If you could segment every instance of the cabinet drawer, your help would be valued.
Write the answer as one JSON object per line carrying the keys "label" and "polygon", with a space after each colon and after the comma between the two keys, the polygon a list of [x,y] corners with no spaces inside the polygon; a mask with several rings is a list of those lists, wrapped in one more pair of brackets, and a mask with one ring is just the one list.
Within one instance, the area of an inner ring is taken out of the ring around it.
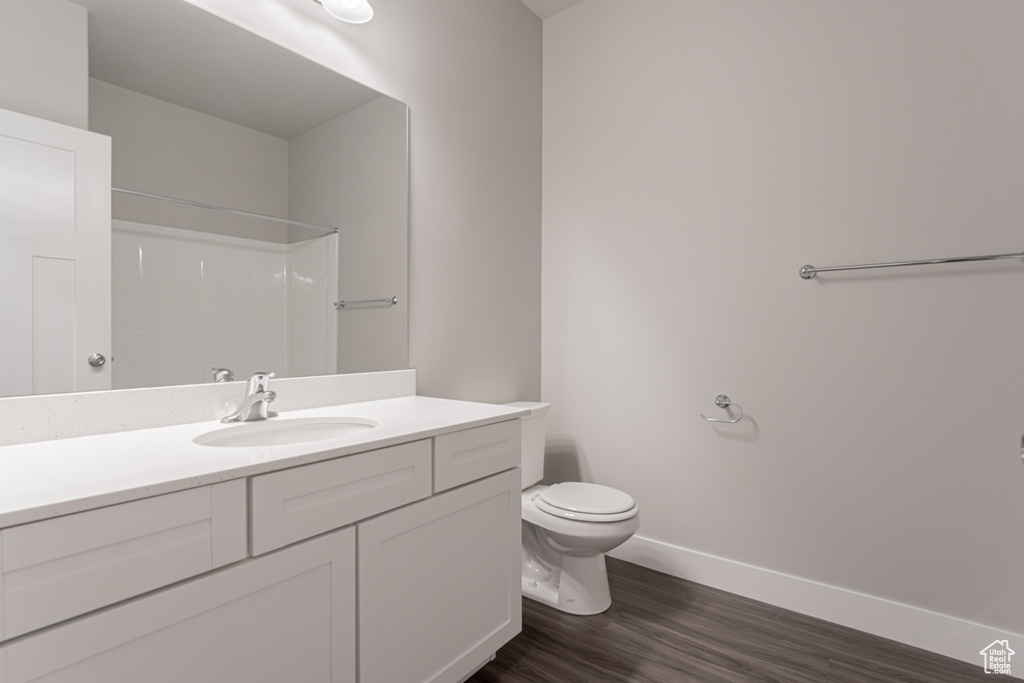
{"label": "cabinet drawer", "polygon": [[429,439],[353,455],[254,477],[251,481],[252,552],[258,555],[431,495],[431,447]]}
{"label": "cabinet drawer", "polygon": [[434,450],[434,491],[442,491],[520,465],[521,461],[521,422],[517,419],[499,423],[456,432],[435,437]]}
{"label": "cabinet drawer", "polygon": [[246,552],[246,496],[244,479],[159,496],[10,528],[0,531],[0,638],[6,640],[245,558]]}

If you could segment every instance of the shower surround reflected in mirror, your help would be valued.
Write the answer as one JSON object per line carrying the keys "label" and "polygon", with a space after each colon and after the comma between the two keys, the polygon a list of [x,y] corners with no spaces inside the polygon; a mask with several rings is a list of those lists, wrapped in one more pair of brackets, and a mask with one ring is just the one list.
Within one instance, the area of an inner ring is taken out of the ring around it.
{"label": "shower surround reflected in mirror", "polygon": [[[239,380],[260,369],[286,377],[408,368],[407,258],[408,214],[408,107],[181,0],[72,0],[88,11],[89,130],[112,137],[112,187],[328,227],[323,230],[114,191],[112,199],[112,378],[113,389],[213,382],[213,368],[229,368]],[[399,304],[338,310],[333,304],[340,299],[378,299],[397,295]]]}

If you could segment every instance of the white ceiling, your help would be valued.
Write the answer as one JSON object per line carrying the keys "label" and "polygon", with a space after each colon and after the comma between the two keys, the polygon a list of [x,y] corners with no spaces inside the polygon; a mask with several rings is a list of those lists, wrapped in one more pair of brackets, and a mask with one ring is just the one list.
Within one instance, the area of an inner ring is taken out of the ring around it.
{"label": "white ceiling", "polygon": [[570,7],[584,0],[521,0],[524,4],[543,20]]}

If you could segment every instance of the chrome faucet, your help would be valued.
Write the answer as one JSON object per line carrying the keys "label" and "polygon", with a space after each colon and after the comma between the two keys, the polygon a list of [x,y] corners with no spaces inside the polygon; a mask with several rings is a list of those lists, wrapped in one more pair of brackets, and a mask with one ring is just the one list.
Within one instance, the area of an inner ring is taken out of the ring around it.
{"label": "chrome faucet", "polygon": [[248,379],[244,398],[236,411],[230,415],[222,419],[222,423],[228,423],[261,420],[276,416],[276,413],[269,412],[269,405],[276,397],[276,393],[267,389],[270,379],[275,376],[274,373],[258,372],[251,375]]}
{"label": "chrome faucet", "polygon": [[213,367],[212,370],[215,383],[230,381],[235,381],[235,377],[230,369]]}

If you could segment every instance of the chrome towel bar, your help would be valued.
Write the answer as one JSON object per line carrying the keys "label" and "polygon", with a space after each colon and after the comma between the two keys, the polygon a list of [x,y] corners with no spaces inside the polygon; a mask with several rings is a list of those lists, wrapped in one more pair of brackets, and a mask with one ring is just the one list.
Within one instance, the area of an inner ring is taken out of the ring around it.
{"label": "chrome towel bar", "polygon": [[818,272],[824,272],[910,266],[982,261],[1017,259],[1024,260],[1024,252],[1002,254],[946,258],[893,262],[857,265],[825,267],[817,268],[811,265],[806,265],[800,268],[799,273],[803,279],[813,279]]}
{"label": "chrome towel bar", "polygon": [[339,309],[344,308],[348,305],[359,304],[367,304],[376,303],[392,305],[396,305],[398,301],[397,295],[392,297],[381,299],[377,299],[354,301],[340,301],[334,302],[334,306]]}

